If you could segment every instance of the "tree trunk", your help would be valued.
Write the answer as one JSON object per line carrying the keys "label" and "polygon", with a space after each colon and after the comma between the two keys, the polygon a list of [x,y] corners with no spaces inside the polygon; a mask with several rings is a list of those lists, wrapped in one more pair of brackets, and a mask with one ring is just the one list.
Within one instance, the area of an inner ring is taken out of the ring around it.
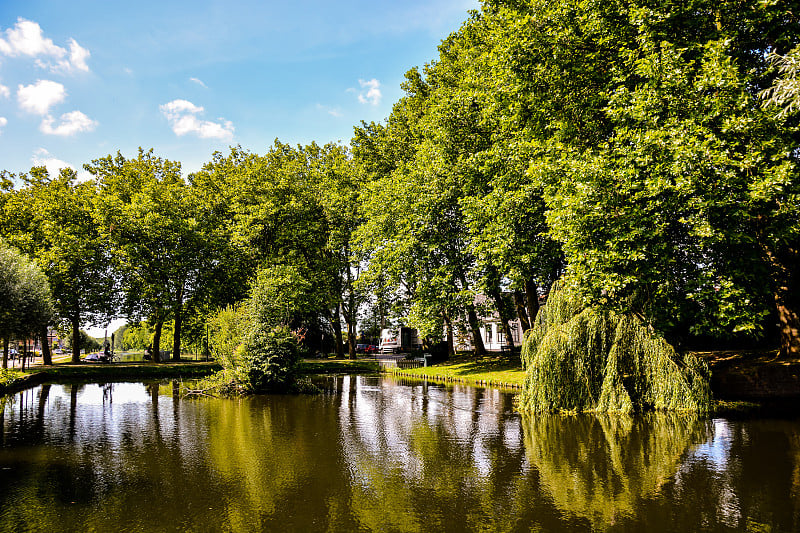
{"label": "tree trunk", "polygon": [[537,285],[533,280],[527,279],[524,283],[527,311],[531,326],[533,325],[539,310],[539,303]]}
{"label": "tree trunk", "polygon": [[[474,303],[470,303],[466,306],[467,310],[468,321],[473,339],[474,352],[476,356],[482,356],[486,354],[485,348],[480,331],[480,324]],[[461,290],[467,290],[469,286],[463,269],[459,269],[457,272],[458,279],[461,283]]]}
{"label": "tree trunk", "polygon": [[[348,355],[351,360],[357,357],[356,353],[357,319],[357,306],[354,288],[353,274],[348,259],[345,263],[345,270],[346,274],[345,279],[347,295],[347,306],[344,310],[347,324],[348,348]],[[346,243],[344,252],[346,257],[350,257],[350,252],[349,243]]]}
{"label": "tree trunk", "polygon": [[779,322],[780,356],[784,358],[795,358],[800,357],[800,296],[797,292],[800,288],[800,251],[790,247],[786,247],[777,250],[762,244],[762,249],[771,268],[771,276],[773,287],[773,294]]}
{"label": "tree trunk", "polygon": [[341,304],[337,303],[334,312],[333,320],[332,321],[334,330],[336,354],[337,358],[344,358],[343,346],[342,341],[342,336],[341,315],[340,311],[341,307]]}
{"label": "tree trunk", "polygon": [[163,324],[163,320],[157,320],[154,325],[155,325],[155,331],[153,337],[153,352],[152,356],[154,362],[159,363],[161,362],[160,353],[160,346],[161,336]]}
{"label": "tree trunk", "polygon": [[800,357],[800,315],[798,315],[798,307],[792,294],[786,294],[779,291],[775,295],[775,300],[778,313],[780,328],[780,355],[784,358],[796,358]]}
{"label": "tree trunk", "polygon": [[48,329],[46,326],[42,328],[40,335],[42,336],[42,361],[43,365],[50,366],[54,363],[52,361],[52,356],[47,333]]}
{"label": "tree trunk", "polygon": [[443,314],[443,317],[446,327],[447,342],[448,358],[452,358],[455,354],[454,347],[454,333],[451,319],[450,318],[449,314],[446,310]]}
{"label": "tree trunk", "polygon": [[3,370],[8,368],[9,341],[9,338],[5,337],[3,340],[3,345],[2,366]]}
{"label": "tree trunk", "polygon": [[74,315],[71,317],[72,335],[72,363],[80,363],[80,346],[81,342],[80,331],[80,319],[78,315]]}
{"label": "tree trunk", "polygon": [[513,293],[513,297],[517,315],[520,321],[523,335],[531,328],[531,323],[525,305],[525,301],[524,294],[516,288]]}
{"label": "tree trunk", "polygon": [[356,359],[356,343],[355,326],[348,321],[347,325],[348,349],[348,355],[350,359]]}
{"label": "tree trunk", "polygon": [[182,312],[183,308],[183,286],[178,291],[176,305],[174,311],[174,331],[172,361],[180,361],[181,347]]}
{"label": "tree trunk", "polygon": [[514,346],[513,335],[510,323],[512,319],[512,314],[507,306],[501,290],[497,287],[492,287],[488,292],[494,303],[500,319],[506,339],[506,345],[510,347],[513,351]]}
{"label": "tree trunk", "polygon": [[482,356],[486,354],[485,348],[480,331],[480,324],[474,304],[467,305],[468,323],[469,323],[473,338],[473,342],[474,352],[476,356]]}

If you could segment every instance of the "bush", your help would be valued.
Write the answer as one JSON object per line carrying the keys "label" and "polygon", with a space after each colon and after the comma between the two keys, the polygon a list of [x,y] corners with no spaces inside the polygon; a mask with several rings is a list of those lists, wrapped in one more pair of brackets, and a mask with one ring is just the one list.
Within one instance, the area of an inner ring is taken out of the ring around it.
{"label": "bush", "polygon": [[246,388],[252,392],[267,391],[287,391],[292,390],[297,376],[299,353],[297,341],[288,328],[284,326],[278,326],[271,328],[262,324],[257,324],[250,333],[244,345],[239,346],[238,351],[242,353],[238,356],[242,362],[243,369],[246,373]]}
{"label": "bush", "polygon": [[299,345],[295,336],[284,322],[286,309],[291,309],[297,302],[291,293],[297,287],[289,286],[288,294],[282,291],[280,282],[285,278],[273,275],[278,271],[262,271],[254,283],[248,299],[243,303],[220,310],[210,321],[210,332],[213,356],[224,368],[217,374],[198,385],[203,390],[215,390],[225,394],[236,394],[260,392],[283,392],[309,390],[308,384],[298,382]]}

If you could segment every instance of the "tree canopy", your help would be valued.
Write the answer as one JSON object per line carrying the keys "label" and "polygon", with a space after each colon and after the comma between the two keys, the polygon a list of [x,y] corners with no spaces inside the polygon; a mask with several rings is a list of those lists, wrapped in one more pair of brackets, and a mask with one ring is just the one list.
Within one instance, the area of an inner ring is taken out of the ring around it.
{"label": "tree canopy", "polygon": [[49,279],[61,318],[95,321],[115,313],[150,323],[156,352],[164,323],[174,324],[173,357],[180,357],[180,341],[248,299],[257,299],[265,336],[279,326],[301,333],[306,349],[353,353],[360,323],[412,325],[436,343],[446,334],[467,336],[476,354],[483,352],[483,322],[499,322],[510,345],[514,322],[531,331],[555,280],[568,287],[583,309],[652,331],[682,352],[700,341],[750,341],[779,346],[783,356],[800,355],[800,93],[797,80],[800,21],[790,0],[755,1],[631,2],[486,0],[441,44],[434,60],[406,72],[402,95],[385,121],[358,124],[349,147],[338,144],[291,146],[276,140],[262,155],[237,147],[214,155],[200,171],[184,177],[179,164],[142,149],[132,158],[108,155],[85,165],[96,181],[78,184],[71,170],[51,179],[41,167],[21,177],[2,172],[0,207],[8,215],[0,226],[3,236],[39,262]]}

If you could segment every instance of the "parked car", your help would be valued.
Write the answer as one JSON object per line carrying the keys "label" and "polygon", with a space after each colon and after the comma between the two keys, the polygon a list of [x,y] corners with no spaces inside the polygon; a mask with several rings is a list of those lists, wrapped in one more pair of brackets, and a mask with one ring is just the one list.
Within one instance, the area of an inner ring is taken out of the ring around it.
{"label": "parked car", "polygon": [[367,350],[369,346],[370,345],[364,344],[357,344],[355,349],[356,353],[368,353]]}
{"label": "parked car", "polygon": [[365,351],[365,353],[369,354],[373,354],[378,353],[379,350],[378,346],[374,345],[368,345]]}

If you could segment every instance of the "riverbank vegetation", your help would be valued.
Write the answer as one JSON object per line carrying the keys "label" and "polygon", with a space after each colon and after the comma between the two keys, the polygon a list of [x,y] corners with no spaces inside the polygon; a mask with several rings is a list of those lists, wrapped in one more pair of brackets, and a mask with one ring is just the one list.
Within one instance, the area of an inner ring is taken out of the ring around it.
{"label": "riverbank vegetation", "polygon": [[[470,343],[477,357],[485,355],[481,317],[498,316],[505,343],[512,346],[512,318],[528,333],[556,279],[570,288],[586,313],[578,330],[604,335],[608,350],[558,340],[559,334],[529,333],[526,351],[530,396],[580,376],[562,371],[586,363],[594,381],[609,375],[608,386],[567,387],[573,396],[565,405],[581,409],[606,397],[608,408],[681,407],[670,400],[656,400],[653,387],[674,400],[683,394],[678,388],[666,391],[671,366],[696,369],[682,375],[692,402],[703,402],[703,369],[679,355],[693,348],[734,346],[775,347],[786,361],[800,357],[800,181],[799,177],[800,113],[796,63],[800,42],[800,20],[791,1],[699,1],[687,6],[664,2],[514,2],[486,0],[441,45],[434,61],[406,72],[403,95],[384,122],[359,123],[348,146],[338,144],[290,146],[277,141],[262,156],[238,147],[214,155],[201,170],[184,177],[179,164],[146,151],[101,157],[84,165],[95,180],[79,183],[73,169],[51,177],[41,166],[22,174],[3,173],[0,237],[38,263],[49,281],[58,324],[77,338],[79,325],[123,314],[132,323],[146,320],[155,360],[160,358],[165,327],[171,331],[171,356],[179,359],[184,344],[200,345],[234,370],[237,384],[256,366],[268,373],[276,356],[290,376],[297,357],[332,352],[353,357],[360,332],[400,322],[418,328],[431,348],[445,337],[451,356],[457,337]],[[229,339],[215,325],[228,313],[236,315],[257,292],[269,321]],[[618,365],[652,369],[660,377],[626,384],[628,372]],[[612,337],[636,336],[635,358],[624,360]],[[528,407],[554,405],[552,395]],[[617,373],[600,373],[616,361]]]}
{"label": "riverbank vegetation", "polygon": [[680,354],[661,336],[635,316],[617,313],[593,307],[584,307],[574,291],[558,283],[553,286],[546,307],[541,310],[523,345],[522,360],[527,370],[524,390],[519,399],[519,405],[524,410],[546,412],[557,410],[570,411],[627,412],[655,409],[666,410],[708,411],[711,407],[710,373],[706,364],[690,353]]}

